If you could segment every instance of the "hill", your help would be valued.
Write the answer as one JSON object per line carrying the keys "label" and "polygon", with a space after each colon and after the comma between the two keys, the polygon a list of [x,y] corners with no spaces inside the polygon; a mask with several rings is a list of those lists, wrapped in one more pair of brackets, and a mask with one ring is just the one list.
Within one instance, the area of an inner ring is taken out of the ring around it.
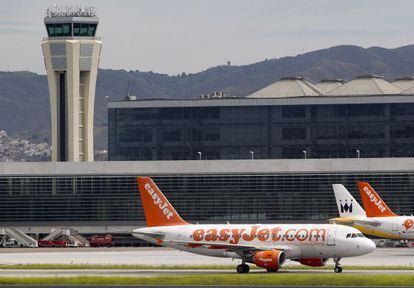
{"label": "hill", "polygon": [[[150,72],[101,69],[98,74],[95,118],[96,147],[105,148],[107,144],[107,116],[105,96],[109,96],[111,100],[123,99],[129,84],[129,91],[141,98],[196,98],[201,94],[216,91],[230,91],[231,95],[245,96],[287,75],[299,75],[316,82],[324,78],[340,78],[348,80],[365,73],[382,75],[389,80],[399,76],[414,75],[414,45],[405,46],[393,49],[387,49],[379,47],[364,48],[357,46],[344,45],[320,50],[292,57],[285,57],[277,59],[269,59],[249,65],[239,66],[217,66],[201,72],[192,74],[169,75]],[[6,130],[10,135],[23,134],[30,139],[49,140],[49,102],[46,76],[24,71],[22,72],[0,72],[0,130]]]}

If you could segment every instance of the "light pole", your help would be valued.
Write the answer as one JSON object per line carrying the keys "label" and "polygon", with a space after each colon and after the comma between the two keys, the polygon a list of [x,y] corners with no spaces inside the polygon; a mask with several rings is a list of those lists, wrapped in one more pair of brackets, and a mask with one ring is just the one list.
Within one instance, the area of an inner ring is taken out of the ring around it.
{"label": "light pole", "polygon": [[357,154],[357,158],[360,158],[360,150],[358,149],[356,150],[355,150]]}
{"label": "light pole", "polygon": [[254,160],[254,151],[249,151],[251,155],[251,160]]}
{"label": "light pole", "polygon": [[198,156],[199,159],[197,160],[201,160],[202,158],[202,153],[201,152],[197,152],[197,153],[199,157]]}
{"label": "light pole", "polygon": [[304,150],[302,152],[304,155],[304,159],[307,159],[307,152],[308,151]]}

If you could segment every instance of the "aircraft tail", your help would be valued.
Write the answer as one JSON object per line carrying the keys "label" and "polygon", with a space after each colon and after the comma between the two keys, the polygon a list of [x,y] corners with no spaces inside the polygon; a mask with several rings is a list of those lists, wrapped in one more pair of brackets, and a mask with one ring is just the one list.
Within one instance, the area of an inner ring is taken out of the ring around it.
{"label": "aircraft tail", "polygon": [[386,217],[397,216],[387,205],[374,190],[369,183],[365,182],[358,182],[361,198],[368,217]]}
{"label": "aircraft tail", "polygon": [[138,177],[137,179],[138,187],[140,192],[142,204],[144,211],[146,222],[148,227],[161,226],[185,225],[189,224],[181,218],[174,208],[160,190],[150,177]]}
{"label": "aircraft tail", "polygon": [[341,184],[333,184],[332,186],[333,188],[340,217],[364,216],[366,216],[366,214],[364,210],[359,204],[345,187]]}

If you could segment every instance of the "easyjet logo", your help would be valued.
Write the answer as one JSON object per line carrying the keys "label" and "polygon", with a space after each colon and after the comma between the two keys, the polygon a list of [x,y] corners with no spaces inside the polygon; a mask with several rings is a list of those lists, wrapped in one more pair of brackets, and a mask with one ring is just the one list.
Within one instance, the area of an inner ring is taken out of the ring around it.
{"label": "easyjet logo", "polygon": [[382,204],[382,201],[378,199],[377,198],[368,187],[364,187],[363,189],[366,194],[369,198],[371,202],[373,202],[382,213],[383,213],[387,210],[386,209]]}
{"label": "easyjet logo", "polygon": [[270,229],[266,228],[260,229],[260,225],[255,225],[248,229],[226,228],[218,230],[213,228],[208,230],[202,229],[197,229],[192,234],[193,241],[198,241],[213,242],[217,241],[224,242],[228,242],[231,244],[238,244],[242,240],[249,242],[257,239],[260,241],[265,241],[270,240],[275,242],[280,241],[286,241],[290,242],[296,240],[300,242],[308,241],[319,242],[324,242],[326,239],[326,229],[311,229],[303,228],[297,229],[291,228],[284,231],[281,227],[275,227]]}
{"label": "easyjet logo", "polygon": [[414,221],[412,219],[408,219],[404,221],[403,225],[406,229],[407,230],[413,227],[414,223]]}
{"label": "easyjet logo", "polygon": [[167,206],[168,206],[168,204],[162,201],[162,200],[159,196],[154,190],[149,183],[146,183],[144,186],[145,189],[149,194],[153,200],[153,203],[158,206],[158,208],[162,211],[165,216],[166,214],[167,219],[171,219],[173,217],[173,213],[171,212]]}

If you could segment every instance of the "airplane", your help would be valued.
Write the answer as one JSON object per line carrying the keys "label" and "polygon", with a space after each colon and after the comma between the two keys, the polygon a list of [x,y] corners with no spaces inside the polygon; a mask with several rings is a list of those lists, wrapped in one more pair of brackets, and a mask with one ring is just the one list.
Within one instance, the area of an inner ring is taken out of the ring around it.
{"label": "airplane", "polygon": [[134,237],[162,246],[169,247],[182,251],[209,256],[241,259],[241,263],[236,269],[238,273],[248,273],[250,268],[246,263],[252,263],[271,272],[276,272],[285,262],[287,258],[312,267],[324,266],[329,258],[333,258],[335,263],[334,272],[338,273],[343,272],[339,262],[341,258],[358,256],[368,254],[376,248],[374,243],[355,228],[333,224],[239,224],[191,224],[183,220],[150,177],[138,177],[137,182],[139,189],[147,227],[133,230]]}
{"label": "airplane", "polygon": [[394,213],[367,182],[358,182],[359,189],[365,210],[362,208],[346,188],[341,184],[333,184],[333,188],[340,217],[328,220],[330,223],[334,223],[352,226],[356,228],[366,235],[370,235],[382,238],[404,240],[410,240],[414,239],[414,216],[399,216]]}

